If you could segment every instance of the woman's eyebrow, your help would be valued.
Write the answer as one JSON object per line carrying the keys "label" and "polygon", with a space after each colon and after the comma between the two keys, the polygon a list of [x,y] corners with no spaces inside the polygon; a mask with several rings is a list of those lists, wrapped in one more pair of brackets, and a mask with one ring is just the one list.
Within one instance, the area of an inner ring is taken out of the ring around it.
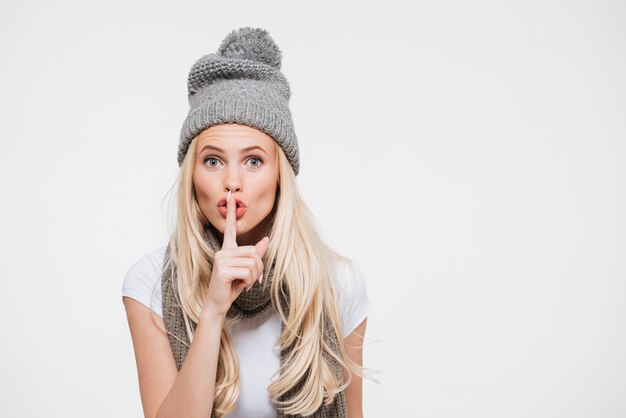
{"label": "woman's eyebrow", "polygon": [[[257,149],[269,156],[265,150],[261,147],[257,145],[252,146],[241,149],[240,153],[244,153],[252,150]],[[204,151],[206,149],[211,149],[224,153],[224,150],[214,145],[208,144],[204,146],[203,146],[200,152]]]}

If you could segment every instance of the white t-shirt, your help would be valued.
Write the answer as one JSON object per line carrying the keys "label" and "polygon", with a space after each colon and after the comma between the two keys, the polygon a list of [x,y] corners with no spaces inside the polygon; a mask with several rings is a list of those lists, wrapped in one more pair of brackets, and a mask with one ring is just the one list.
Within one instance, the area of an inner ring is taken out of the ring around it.
{"label": "white t-shirt", "polygon": [[[228,327],[240,364],[240,392],[236,408],[229,418],[273,418],[277,415],[275,406],[271,403],[267,389],[272,380],[276,378],[280,363],[280,353],[275,344],[279,336],[281,326],[279,317],[271,308],[254,318],[244,319]],[[162,317],[161,286],[161,278],[166,245],[144,255],[130,267],[123,281],[122,295],[130,297],[140,302]],[[369,315],[370,305],[367,295],[365,280],[359,267],[353,261],[352,266],[346,262],[336,263],[338,299],[338,306],[344,334],[346,337]]]}

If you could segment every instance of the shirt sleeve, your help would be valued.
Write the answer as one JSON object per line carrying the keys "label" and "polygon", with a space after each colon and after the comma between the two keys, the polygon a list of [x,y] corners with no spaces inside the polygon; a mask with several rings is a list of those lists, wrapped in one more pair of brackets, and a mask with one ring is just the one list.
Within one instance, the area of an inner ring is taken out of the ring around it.
{"label": "shirt sleeve", "polygon": [[369,314],[371,307],[367,294],[366,283],[364,276],[359,266],[352,262],[341,261],[337,263],[337,272],[338,308],[342,323],[344,335],[345,338],[352,333],[356,328]]}
{"label": "shirt sleeve", "polygon": [[165,246],[144,255],[130,267],[125,276],[123,281],[122,292],[122,296],[126,296],[136,300],[143,304],[162,317],[161,284],[162,263],[165,251]]}

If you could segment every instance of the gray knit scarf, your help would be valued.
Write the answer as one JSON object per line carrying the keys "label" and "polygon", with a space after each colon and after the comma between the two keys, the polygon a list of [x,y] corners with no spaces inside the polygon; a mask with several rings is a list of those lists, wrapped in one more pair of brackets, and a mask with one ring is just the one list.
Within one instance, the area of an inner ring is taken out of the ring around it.
{"label": "gray knit scarf", "polygon": [[[169,268],[170,246],[168,243],[165,254],[162,282],[162,306],[163,318],[166,329],[180,339],[190,344],[185,328],[183,313],[175,288],[177,283],[175,266]],[[274,269],[272,265],[268,277],[264,277],[262,285],[256,282],[248,292],[244,290],[232,304],[227,313],[227,317],[251,318],[265,311],[269,308],[276,309],[272,304],[270,292]],[[336,395],[331,405],[325,407],[323,403],[315,413],[309,416],[315,418],[344,418],[348,415],[343,391]],[[168,333],[170,343],[178,370],[180,370],[188,351],[188,347]],[[324,315],[324,338],[336,354],[339,349],[337,335],[333,332],[332,327],[327,317]],[[205,236],[210,247],[216,252],[221,249],[221,243],[216,230],[210,225],[205,228]],[[331,363],[336,376],[343,382],[343,371],[341,365],[332,357],[324,354],[325,358]],[[283,401],[291,398],[301,390],[303,381],[301,381],[279,399]],[[285,314],[288,318],[289,303],[281,294],[281,304],[286,310]],[[278,407],[277,412],[277,418],[299,417],[300,416],[284,414]],[[281,366],[290,350],[282,350],[280,362]],[[195,331],[197,324],[190,320],[191,328]],[[285,329],[281,321],[281,332]],[[286,287],[282,293],[288,294]],[[211,416],[215,418],[215,411]]]}

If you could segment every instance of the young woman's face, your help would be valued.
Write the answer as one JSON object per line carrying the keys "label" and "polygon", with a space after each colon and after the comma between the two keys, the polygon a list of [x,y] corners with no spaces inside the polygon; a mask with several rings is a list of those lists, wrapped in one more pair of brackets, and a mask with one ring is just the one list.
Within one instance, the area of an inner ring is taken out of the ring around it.
{"label": "young woman's face", "polygon": [[239,199],[246,209],[240,214],[241,209],[237,208],[237,245],[254,245],[268,233],[271,220],[270,214],[274,205],[278,184],[277,158],[272,138],[259,130],[245,125],[228,123],[212,126],[200,133],[196,140],[197,157],[193,175],[193,182],[200,210],[214,227],[222,234],[224,233],[226,207],[220,208],[230,189],[233,198]]}

